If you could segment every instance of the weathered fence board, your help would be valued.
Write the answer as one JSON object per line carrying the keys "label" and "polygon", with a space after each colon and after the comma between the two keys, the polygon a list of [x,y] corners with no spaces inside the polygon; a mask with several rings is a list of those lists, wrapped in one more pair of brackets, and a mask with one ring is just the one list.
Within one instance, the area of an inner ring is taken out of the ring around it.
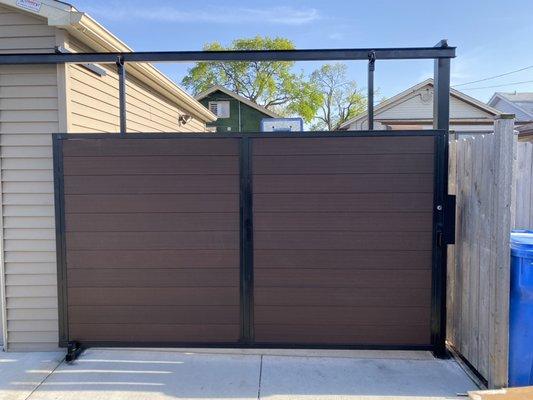
{"label": "weathered fence board", "polygon": [[456,244],[449,252],[450,257],[448,265],[449,289],[448,340],[488,382],[490,387],[506,386],[507,380],[509,283],[509,267],[510,261],[509,236],[513,222],[514,176],[517,140],[513,132],[514,119],[502,118],[495,121],[494,134],[480,135],[452,140],[450,147],[450,193],[457,195]]}
{"label": "weathered fence board", "polygon": [[518,142],[517,159],[516,184],[516,203],[515,226],[516,229],[533,229],[533,142],[523,141]]}

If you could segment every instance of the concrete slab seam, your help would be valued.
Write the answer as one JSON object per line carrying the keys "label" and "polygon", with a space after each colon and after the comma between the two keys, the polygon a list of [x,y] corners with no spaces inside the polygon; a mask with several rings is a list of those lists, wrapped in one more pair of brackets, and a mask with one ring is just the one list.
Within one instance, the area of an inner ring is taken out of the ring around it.
{"label": "concrete slab seam", "polygon": [[26,400],[30,400],[30,399],[37,390],[46,382],[49,377],[53,375],[58,368],[62,365],[66,358],[62,358],[58,364],[45,376],[42,380],[28,395],[25,399]]}

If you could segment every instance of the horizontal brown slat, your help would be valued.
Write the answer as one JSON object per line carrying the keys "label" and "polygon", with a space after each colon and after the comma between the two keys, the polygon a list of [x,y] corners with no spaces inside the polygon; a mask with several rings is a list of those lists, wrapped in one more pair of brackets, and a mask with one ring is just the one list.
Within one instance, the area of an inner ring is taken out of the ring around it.
{"label": "horizontal brown slat", "polygon": [[144,249],[149,250],[164,249],[173,249],[177,250],[182,249],[214,249],[231,250],[239,248],[239,232],[233,231],[210,231],[205,232],[114,232],[110,233],[106,232],[72,232],[68,235],[66,240],[67,250],[133,250]]}
{"label": "horizontal brown slat", "polygon": [[189,324],[194,325],[198,324],[202,325],[217,324],[239,324],[240,314],[239,306],[140,306],[72,306],[68,308],[70,324],[105,324],[112,323],[121,324],[125,323],[134,324]]}
{"label": "horizontal brown slat", "polygon": [[91,250],[81,250],[75,251],[71,250],[67,252],[67,268],[86,268],[90,269],[95,268],[148,268],[146,267],[162,268],[239,268],[239,251],[235,249],[233,250],[146,250],[142,251],[120,250],[109,250],[105,251]]}
{"label": "horizontal brown slat", "polygon": [[120,305],[142,306],[185,305],[198,306],[239,306],[239,288],[231,287],[200,287],[194,288],[190,287],[172,288],[109,288],[93,287],[91,288],[68,288],[68,302],[69,306],[79,306],[88,305],[92,306],[105,305],[122,306]]}
{"label": "horizontal brown slat", "polygon": [[258,194],[254,195],[254,211],[259,212],[357,212],[431,212],[433,209],[433,195],[424,193],[420,194],[414,193],[397,193],[385,194],[380,194]]}
{"label": "horizontal brown slat", "polygon": [[361,232],[384,231],[406,232],[415,231],[422,232],[420,231],[432,232],[433,215],[431,212],[419,213],[363,213],[347,212],[325,213],[315,212],[317,213],[270,213],[256,212],[254,215],[254,231],[261,231],[277,230],[292,231],[307,231],[311,230],[318,231],[354,231]]}
{"label": "horizontal brown slat", "polygon": [[[167,287],[239,287],[239,271],[235,269],[162,269],[149,268],[145,269],[134,269],[130,270],[124,269],[70,269],[67,278],[69,287],[152,287],[156,288]],[[154,296],[158,295],[156,290]]]}
{"label": "horizontal brown slat", "polygon": [[66,213],[124,213],[183,212],[239,212],[239,194],[174,194],[138,195],[134,196],[123,194],[116,195],[65,195],[65,202]]}
{"label": "horizontal brown slat", "polygon": [[356,269],[375,268],[402,269],[431,269],[431,263],[432,253],[430,250],[426,251],[382,250],[378,251],[346,250],[318,250],[314,249],[306,250],[256,250],[254,252],[254,268],[291,268],[295,267],[316,268],[345,268]]}
{"label": "horizontal brown slat", "polygon": [[207,194],[220,193],[230,194],[235,193],[239,193],[239,175],[206,175],[202,176],[192,175],[161,175],[157,176],[145,175],[118,175],[116,176],[65,176],[64,185],[66,194],[117,194],[121,193],[134,194],[183,193],[203,193]]}
{"label": "horizontal brown slat", "polygon": [[433,137],[416,137],[355,137],[301,138],[253,138],[253,155],[288,155],[323,154],[381,154],[422,153],[433,154],[435,141]]}
{"label": "horizontal brown slat", "polygon": [[430,345],[430,332],[428,327],[416,325],[407,326],[403,323],[396,326],[335,326],[335,330],[328,326],[292,325],[255,325],[254,331],[256,343],[280,343],[290,344],[294,343],[305,344],[358,345],[404,345]]}
{"label": "horizontal brown slat", "polygon": [[265,287],[306,288],[314,287],[319,288],[410,288],[431,289],[431,270],[330,270],[326,271],[318,269],[258,269],[254,271],[255,278],[254,283],[256,288]]}
{"label": "horizontal brown slat", "polygon": [[253,190],[255,194],[266,193],[378,193],[407,193],[414,192],[433,193],[433,174],[427,173],[425,174],[345,174],[337,175],[333,174],[325,175],[255,175],[253,179]]}
{"label": "horizontal brown slat", "polygon": [[76,139],[63,142],[63,154],[68,157],[91,156],[137,156],[150,155],[157,156],[180,155],[239,155],[239,140],[231,138],[223,138],[219,139],[213,138],[181,138],[177,137],[168,139],[126,139],[122,138],[118,139]]}
{"label": "horizontal brown slat", "polygon": [[429,326],[430,312],[429,307],[397,307],[393,308],[383,307],[316,307],[294,306],[254,306],[254,320],[256,324],[293,325],[299,325],[299,324],[320,326],[329,325],[333,331],[335,325],[361,326],[370,325],[384,326],[411,325],[416,325]]}
{"label": "horizontal brown slat", "polygon": [[153,214],[67,214],[65,223],[66,231],[71,232],[75,231],[80,232],[86,231],[101,232],[123,232],[134,231],[153,232],[192,231],[226,231],[239,229],[239,213],[155,213]]}
{"label": "horizontal brown slat", "polygon": [[328,249],[383,250],[431,250],[432,246],[432,232],[364,232],[310,231],[306,232],[286,231],[256,231],[254,235],[254,248],[261,250],[275,249],[296,250]]}
{"label": "horizontal brown slat", "polygon": [[254,302],[256,306],[349,306],[372,307],[391,307],[422,306],[429,307],[431,303],[431,295],[430,291],[426,289],[406,288],[398,287],[393,289],[384,287],[372,288],[358,288],[355,290],[352,288],[297,288],[257,287],[254,292]]}
{"label": "horizontal brown slat", "polygon": [[403,173],[432,173],[434,169],[433,154],[393,154],[389,155],[313,155],[283,156],[253,156],[253,175],[268,174],[327,174],[388,173],[392,174]]}
{"label": "horizontal brown slat", "polygon": [[142,156],[120,157],[64,157],[63,161],[64,165],[64,176],[74,176],[115,175],[138,175],[157,174],[161,175],[170,174],[192,174],[196,175],[211,174],[239,174],[239,158],[232,156]]}
{"label": "horizontal brown slat", "polygon": [[84,342],[93,341],[132,342],[142,342],[151,343],[162,342],[177,343],[181,342],[200,343],[223,343],[238,342],[240,331],[239,325],[219,324],[221,325],[202,325],[140,324],[69,324],[69,340]]}

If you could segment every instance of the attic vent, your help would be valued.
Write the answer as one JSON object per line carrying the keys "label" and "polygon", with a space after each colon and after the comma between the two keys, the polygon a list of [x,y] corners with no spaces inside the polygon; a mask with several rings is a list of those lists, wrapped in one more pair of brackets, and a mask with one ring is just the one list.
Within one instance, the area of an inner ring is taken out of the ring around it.
{"label": "attic vent", "polygon": [[420,94],[421,100],[423,103],[427,103],[432,102],[433,98],[433,94],[431,90],[430,89],[426,89],[425,91]]}
{"label": "attic vent", "polygon": [[420,93],[420,101],[421,99],[423,103],[428,103],[433,101],[433,93],[430,89],[426,89],[424,92]]}

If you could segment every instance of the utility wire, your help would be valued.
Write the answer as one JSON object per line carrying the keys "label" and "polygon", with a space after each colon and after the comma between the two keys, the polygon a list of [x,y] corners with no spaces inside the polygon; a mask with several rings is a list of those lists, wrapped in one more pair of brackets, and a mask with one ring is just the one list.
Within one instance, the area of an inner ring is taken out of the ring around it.
{"label": "utility wire", "polygon": [[533,68],[533,65],[530,65],[523,68],[512,71],[497,75],[488,77],[481,79],[464,83],[456,84],[451,86],[454,87],[462,86],[485,81],[494,79],[512,74]]}
{"label": "utility wire", "polygon": [[527,81],[513,82],[511,83],[495,85],[489,86],[479,87],[469,88],[465,88],[461,89],[462,91],[471,90],[478,90],[482,89],[495,88],[499,87],[515,85],[529,83],[533,83],[533,80],[529,80]]}

